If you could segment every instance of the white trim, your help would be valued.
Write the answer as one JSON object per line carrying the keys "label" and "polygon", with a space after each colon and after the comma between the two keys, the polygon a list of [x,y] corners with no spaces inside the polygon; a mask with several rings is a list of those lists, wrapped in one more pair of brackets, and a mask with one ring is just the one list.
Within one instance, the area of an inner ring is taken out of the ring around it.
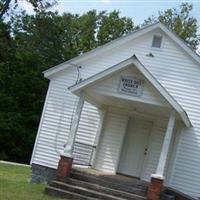
{"label": "white trim", "polygon": [[47,70],[43,72],[45,77],[47,78],[53,74],[73,66],[75,64],[79,64],[79,63],[92,58],[93,57],[97,56],[102,53],[106,51],[121,45],[140,36],[153,30],[157,28],[159,28],[184,50],[187,53],[198,63],[200,64],[200,56],[197,55],[195,51],[194,51],[182,40],[174,33],[170,30],[164,25],[159,22],[152,25],[150,25],[139,30],[122,37],[114,40],[106,44],[92,50],[83,54],[58,65]]}
{"label": "white trim", "polygon": [[160,156],[157,167],[156,171],[156,175],[155,173],[154,177],[156,176],[160,177],[164,177],[164,173],[167,160],[168,155],[171,142],[173,133],[173,131],[175,123],[175,112],[176,111],[172,110],[170,115],[167,127],[165,134],[161,151]]}
{"label": "white trim", "polygon": [[45,102],[43,107],[42,114],[41,116],[39,125],[36,138],[35,141],[34,146],[31,157],[30,164],[30,166],[33,162],[34,158],[38,143],[39,137],[41,130],[42,125],[43,123],[44,115],[46,110],[48,98],[49,98],[50,92],[52,86],[52,82],[50,81],[48,88],[47,93],[45,100]]}
{"label": "white trim", "polygon": [[62,156],[71,157],[72,157],[72,153],[74,144],[77,131],[81,115],[82,110],[84,103],[84,98],[83,94],[82,94],[79,99],[76,110],[72,123],[71,128],[68,139],[67,143],[64,149],[61,153]]}
{"label": "white trim", "polygon": [[161,179],[159,180],[164,180],[164,176],[156,174],[152,174],[151,177],[152,178]]}
{"label": "white trim", "polygon": [[112,75],[132,64],[144,75],[147,79],[158,91],[167,101],[179,114],[186,126],[189,127],[191,126],[191,123],[185,111],[184,110],[160,83],[154,77],[145,67],[137,58],[134,54],[133,56],[109,68],[95,75],[90,77],[79,83],[68,88],[73,93],[77,95],[79,95],[80,91],[99,81],[101,81],[108,77],[108,76]]}
{"label": "white trim", "polygon": [[119,70],[125,68],[123,67],[127,67],[127,66],[132,64],[133,63],[132,61],[132,57],[130,57],[130,58],[123,61],[103,71],[90,77],[79,83],[75,85],[71,86],[68,88],[70,91],[75,93],[77,90],[85,88],[89,86],[98,80],[99,81],[103,80],[103,79],[108,77],[108,75],[118,72]]}

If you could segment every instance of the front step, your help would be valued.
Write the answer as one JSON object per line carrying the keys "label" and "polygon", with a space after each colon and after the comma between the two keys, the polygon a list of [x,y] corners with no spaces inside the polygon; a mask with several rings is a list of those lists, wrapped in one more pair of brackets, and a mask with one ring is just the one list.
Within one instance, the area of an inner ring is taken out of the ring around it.
{"label": "front step", "polygon": [[[56,182],[58,183],[54,184],[53,188],[58,188],[59,186],[59,189],[69,192],[73,193],[78,194],[85,197],[85,196],[90,198],[106,200],[126,200],[123,198],[119,198],[119,197],[107,194],[93,190],[88,189],[84,187],[80,187],[75,185],[72,185],[60,182]],[[50,187],[52,187],[51,185]]]}
{"label": "front step", "polygon": [[[50,186],[64,190],[75,192],[79,193],[79,194],[83,195],[100,199],[106,199],[104,200],[114,199],[118,199],[137,200],[142,200],[146,199],[145,197],[134,194],[129,193],[101,186],[101,185],[90,183],[74,179],[69,178],[65,180],[65,184],[64,182],[57,181],[53,181],[50,185]],[[95,194],[94,192],[95,190]]]}
{"label": "front step", "polygon": [[74,169],[70,172],[70,177],[65,178],[61,178],[57,177],[56,180],[52,181],[49,186],[46,187],[45,192],[47,194],[60,197],[62,198],[73,199],[93,200],[97,199],[108,200],[146,200],[146,195],[147,187],[145,184],[138,180],[121,176],[104,175],[96,173],[89,173],[93,170],[86,171]]}
{"label": "front step", "polygon": [[66,198],[72,200],[96,200],[98,199],[92,198],[85,196],[75,193],[68,191],[53,187],[49,186],[48,185],[45,189],[45,194],[49,194],[48,195],[62,198]]}

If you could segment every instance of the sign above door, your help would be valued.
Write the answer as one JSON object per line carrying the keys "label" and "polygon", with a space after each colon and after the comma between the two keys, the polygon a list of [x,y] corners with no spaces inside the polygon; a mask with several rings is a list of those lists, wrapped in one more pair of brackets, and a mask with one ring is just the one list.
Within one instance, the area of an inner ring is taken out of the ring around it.
{"label": "sign above door", "polygon": [[120,78],[119,89],[118,87],[118,92],[121,93],[134,96],[142,96],[144,81],[144,80],[137,79],[133,77],[129,76],[121,76]]}

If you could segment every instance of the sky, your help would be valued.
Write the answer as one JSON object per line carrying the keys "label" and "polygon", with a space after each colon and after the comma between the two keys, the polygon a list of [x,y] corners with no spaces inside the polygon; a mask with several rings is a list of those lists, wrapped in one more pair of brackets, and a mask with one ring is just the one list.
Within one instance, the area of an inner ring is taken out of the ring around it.
{"label": "sky", "polygon": [[[98,11],[106,10],[111,11],[115,9],[120,11],[122,16],[130,17],[136,25],[141,23],[147,18],[152,15],[157,15],[159,11],[163,11],[169,8],[175,8],[179,6],[184,1],[176,0],[57,0],[58,4],[53,8],[53,10],[57,10],[59,13],[68,12],[76,14],[82,14],[90,10],[95,9]],[[197,18],[198,22],[199,31],[200,33],[200,0],[195,0],[191,1],[189,0],[186,2],[193,3],[194,9],[193,7],[192,15]],[[20,2],[21,6],[28,10],[30,13],[31,11],[31,7],[25,0],[21,0]]]}

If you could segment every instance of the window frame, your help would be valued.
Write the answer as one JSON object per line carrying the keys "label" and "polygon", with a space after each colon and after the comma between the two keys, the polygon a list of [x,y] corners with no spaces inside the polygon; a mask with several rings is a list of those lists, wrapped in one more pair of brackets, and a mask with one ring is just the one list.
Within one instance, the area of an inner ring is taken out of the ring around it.
{"label": "window frame", "polygon": [[[155,33],[155,35],[154,33],[151,41],[151,49],[156,50],[161,50],[163,47],[164,40],[164,36],[163,35],[159,33]],[[153,46],[154,37],[160,37],[161,38],[161,42],[160,47],[157,47]]]}

